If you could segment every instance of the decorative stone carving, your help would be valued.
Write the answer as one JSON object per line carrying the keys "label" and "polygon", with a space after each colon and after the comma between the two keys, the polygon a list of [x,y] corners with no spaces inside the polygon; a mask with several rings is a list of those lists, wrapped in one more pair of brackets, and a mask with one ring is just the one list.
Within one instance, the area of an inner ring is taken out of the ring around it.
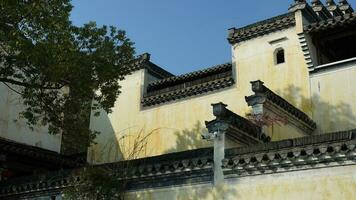
{"label": "decorative stone carving", "polygon": [[326,7],[327,9],[333,17],[337,16],[341,16],[343,14],[339,8],[334,1],[335,0],[326,0]]}
{"label": "decorative stone carving", "polygon": [[[286,143],[282,141],[273,142],[253,147],[248,147],[232,149],[227,152],[224,162],[229,164],[223,165],[225,175],[228,177],[243,176],[251,175],[251,171],[256,172],[253,174],[264,174],[287,171],[292,171],[336,166],[351,165],[356,164],[356,152],[355,148],[356,142],[356,130],[349,131],[313,136],[309,136],[304,138],[290,139],[289,145],[285,146],[284,149],[273,149],[274,146],[279,146],[278,143]],[[256,150],[259,149],[258,157],[262,155],[264,159],[255,159],[255,163],[250,160],[256,158]],[[241,165],[241,160],[245,164]]]}
{"label": "decorative stone carving", "polygon": [[254,121],[258,124],[267,126],[271,123],[277,123],[282,125],[287,124],[291,124],[297,128],[301,129],[306,134],[311,134],[316,128],[315,122],[311,119],[303,112],[297,108],[292,105],[281,97],[276,94],[266,87],[262,81],[258,80],[251,82],[252,90],[255,94],[245,98],[248,105],[252,107],[252,117]]}
{"label": "decorative stone carving", "polygon": [[217,104],[212,104],[213,108],[213,113],[216,119],[205,123],[209,133],[213,133],[222,131],[233,141],[247,145],[259,143],[267,142],[271,139],[264,134],[263,135],[261,128],[248,120],[234,113],[226,108],[227,105],[222,103],[215,103]]}
{"label": "decorative stone carving", "polygon": [[348,2],[347,0],[339,0],[339,8],[343,13],[344,14],[349,14],[354,12],[354,10]]}

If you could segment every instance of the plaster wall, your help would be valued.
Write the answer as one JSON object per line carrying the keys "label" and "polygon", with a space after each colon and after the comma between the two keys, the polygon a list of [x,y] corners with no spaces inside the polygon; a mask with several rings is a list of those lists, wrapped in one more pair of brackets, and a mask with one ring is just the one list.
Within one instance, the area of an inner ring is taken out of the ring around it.
{"label": "plaster wall", "polygon": [[[309,99],[310,95],[308,78],[309,76],[307,68],[296,31],[296,26],[295,27],[279,31],[236,44],[232,47],[233,55],[233,62],[237,69],[237,90],[245,95],[250,94],[251,90],[250,81],[259,79],[264,82],[266,86],[284,98],[292,104],[308,114],[311,114],[311,108]],[[274,54],[276,49],[284,48],[285,54],[285,63],[279,64],[275,64]],[[248,109],[245,104],[244,110]]]}
{"label": "plaster wall", "polygon": [[318,132],[322,133],[325,132],[330,132],[342,130],[347,130],[356,128],[356,87],[355,83],[356,71],[356,60],[349,62],[344,61],[328,64],[329,66],[327,70],[312,74],[310,78],[311,86],[313,108],[313,118],[318,125]]}
{"label": "plaster wall", "polygon": [[[147,108],[142,108],[140,103],[142,94],[142,90],[147,74],[144,70],[140,70],[126,77],[120,84],[122,87],[122,92],[119,96],[111,114],[107,114],[102,111],[100,118],[91,117],[91,128],[102,132],[97,138],[97,145],[92,146],[89,150],[88,162],[97,163],[113,162],[122,159],[132,159],[132,150],[139,139],[137,138],[148,137],[140,143],[147,143],[141,152],[135,153],[138,157],[158,155],[173,152],[212,146],[212,143],[205,141],[201,139],[201,134],[205,129],[204,121],[213,119],[211,103],[222,101],[230,105],[229,110],[233,107],[237,110],[233,103],[236,98],[243,98],[243,96],[234,93],[234,88],[229,88],[222,91],[168,103]],[[107,157],[108,153],[113,156]]]}
{"label": "plaster wall", "polygon": [[144,190],[132,192],[128,194],[129,199],[162,200],[171,200],[175,199],[180,200],[218,200],[216,199],[233,200],[239,199],[248,200],[273,200],[285,199],[292,200],[319,200],[332,199],[345,200],[356,199],[356,165],[345,166],[290,172],[266,175],[252,176],[230,179],[226,179],[223,185],[215,187],[210,184],[193,185],[187,186],[158,189]]}
{"label": "plaster wall", "polygon": [[[146,70],[137,71],[130,75],[120,82],[123,91],[119,96],[112,113],[107,114],[103,111],[99,118],[91,117],[91,128],[102,132],[97,138],[97,144],[91,147],[89,151],[88,161],[94,163],[112,162],[123,159],[132,159],[131,151],[138,137],[149,135],[145,141],[145,145],[141,152],[137,153],[138,157],[150,156],[211,146],[212,143],[201,140],[201,134],[205,129],[204,121],[213,120],[211,103],[223,102],[228,105],[228,109],[243,116],[251,112],[244,97],[252,94],[250,81],[259,79],[265,82],[265,85],[307,113],[311,113],[309,94],[309,84],[308,73],[295,28],[291,28],[270,34],[235,45],[232,49],[233,53],[233,62],[236,84],[228,88],[198,96],[191,97],[146,108],[142,108],[140,102],[142,97],[143,89],[148,82],[144,82],[153,79]],[[277,140],[303,136],[296,131],[290,131],[290,126],[275,126],[275,128],[266,129],[272,140]],[[284,48],[286,60],[283,64],[275,65],[274,54],[277,48]],[[275,40],[284,39],[276,43]]]}
{"label": "plaster wall", "polygon": [[19,112],[23,111],[24,107],[21,96],[12,91],[2,83],[0,83],[0,137],[21,143],[29,145],[35,146],[54,151],[59,152],[61,143],[61,135],[52,135],[48,134],[47,127],[37,126],[32,130],[27,127],[30,127],[26,124],[26,120],[19,117]]}

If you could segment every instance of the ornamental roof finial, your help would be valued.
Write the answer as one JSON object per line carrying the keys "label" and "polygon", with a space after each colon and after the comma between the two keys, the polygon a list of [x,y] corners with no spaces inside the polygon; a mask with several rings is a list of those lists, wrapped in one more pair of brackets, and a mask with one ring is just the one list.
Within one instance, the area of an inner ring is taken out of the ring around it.
{"label": "ornamental roof finial", "polygon": [[321,20],[324,20],[329,18],[332,17],[328,10],[326,8],[320,0],[312,0],[311,2],[312,8],[317,15],[318,15]]}
{"label": "ornamental roof finial", "polygon": [[320,4],[322,4],[320,0],[312,0],[311,2],[312,6],[322,5]]}
{"label": "ornamental roof finial", "polygon": [[290,6],[289,10],[290,12],[294,12],[298,10],[304,9],[307,4],[306,0],[294,0],[294,3]]}
{"label": "ornamental roof finial", "polygon": [[326,0],[326,5],[328,6],[332,5],[336,5],[334,1],[335,0]]}
{"label": "ornamental roof finial", "polygon": [[343,14],[339,8],[334,1],[335,0],[327,0],[326,3],[326,7],[327,9],[333,17],[342,15]]}
{"label": "ornamental roof finial", "polygon": [[339,8],[342,12],[344,14],[350,13],[354,12],[353,8],[351,6],[348,2],[347,0],[339,0]]}

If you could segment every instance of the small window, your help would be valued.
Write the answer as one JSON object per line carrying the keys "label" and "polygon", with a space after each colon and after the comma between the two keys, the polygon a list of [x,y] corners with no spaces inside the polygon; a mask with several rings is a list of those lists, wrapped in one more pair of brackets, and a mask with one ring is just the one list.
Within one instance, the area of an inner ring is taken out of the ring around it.
{"label": "small window", "polygon": [[280,48],[281,49],[277,49],[275,53],[275,64],[278,64],[285,63],[285,56],[284,49]]}

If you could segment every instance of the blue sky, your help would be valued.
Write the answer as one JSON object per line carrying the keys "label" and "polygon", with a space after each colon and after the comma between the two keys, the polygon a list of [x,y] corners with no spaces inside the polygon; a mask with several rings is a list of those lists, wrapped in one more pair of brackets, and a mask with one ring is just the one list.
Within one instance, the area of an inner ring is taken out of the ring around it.
{"label": "blue sky", "polygon": [[[134,41],[137,54],[147,52],[151,54],[151,60],[158,65],[175,74],[181,74],[223,63],[231,61],[231,53],[230,46],[226,39],[227,35],[227,29],[233,27],[239,27],[287,12],[289,7],[293,0],[274,0],[272,1],[262,0],[152,0],[73,0],[74,7],[71,18],[74,24],[80,25],[89,21],[95,21],[100,25],[114,25],[126,31],[129,38]],[[356,0],[348,0],[352,5],[356,6]]]}

